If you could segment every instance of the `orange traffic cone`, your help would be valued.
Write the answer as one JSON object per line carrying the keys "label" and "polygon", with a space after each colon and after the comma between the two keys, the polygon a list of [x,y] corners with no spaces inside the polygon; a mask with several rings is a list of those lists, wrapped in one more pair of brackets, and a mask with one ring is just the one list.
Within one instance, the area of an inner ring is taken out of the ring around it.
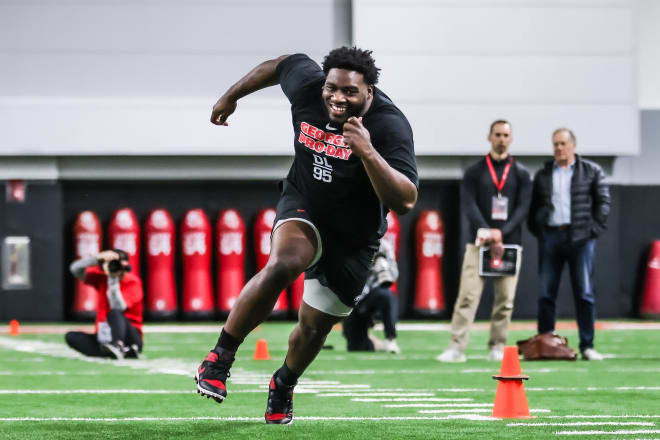
{"label": "orange traffic cone", "polygon": [[269,360],[271,359],[269,355],[267,341],[264,339],[257,339],[253,360]]}
{"label": "orange traffic cone", "polygon": [[504,354],[499,375],[493,375],[493,379],[499,380],[498,384],[492,416],[498,418],[530,418],[530,414],[522,380],[528,380],[530,376],[522,375],[518,354],[518,350],[517,346],[508,346],[504,348]]}
{"label": "orange traffic cone", "polygon": [[12,335],[18,335],[20,332],[20,326],[19,321],[14,319],[15,320],[11,320],[9,324],[9,334]]}

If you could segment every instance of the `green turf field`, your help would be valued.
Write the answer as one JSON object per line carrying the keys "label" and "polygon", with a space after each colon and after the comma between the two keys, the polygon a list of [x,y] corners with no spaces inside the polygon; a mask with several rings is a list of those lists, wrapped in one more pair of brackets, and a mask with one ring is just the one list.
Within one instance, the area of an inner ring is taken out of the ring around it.
{"label": "green turf field", "polygon": [[[400,330],[399,341],[403,354],[367,353],[347,353],[340,331],[333,331],[327,342],[335,348],[322,351],[298,385],[294,399],[295,419],[291,426],[265,425],[266,386],[272,372],[282,364],[292,323],[265,323],[249,337],[239,351],[228,386],[229,396],[221,405],[196,395],[192,372],[217,340],[217,331],[197,326],[149,326],[145,339],[144,360],[83,360],[64,345],[61,326],[33,333],[28,325],[18,337],[0,333],[0,439],[70,439],[129,438],[133,439],[194,438],[202,439],[267,438],[349,439],[448,438],[591,438],[660,439],[660,329],[597,330],[597,349],[608,356],[603,362],[522,362],[522,372],[532,377],[524,384],[533,419],[502,420],[490,418],[497,384],[490,376],[499,371],[499,364],[486,360],[487,330],[477,330],[472,335],[466,364],[441,364],[433,359],[447,344],[448,332],[435,330]],[[267,339],[272,360],[254,361],[252,355],[257,337]],[[531,336],[532,330],[511,331],[509,341]],[[561,331],[575,347],[578,336],[574,330]]]}

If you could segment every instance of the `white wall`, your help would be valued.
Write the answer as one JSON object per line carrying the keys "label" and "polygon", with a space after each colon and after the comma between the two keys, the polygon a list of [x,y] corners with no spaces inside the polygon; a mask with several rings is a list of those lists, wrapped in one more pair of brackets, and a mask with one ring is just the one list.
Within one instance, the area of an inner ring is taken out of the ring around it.
{"label": "white wall", "polygon": [[641,113],[641,151],[639,156],[627,157],[619,157],[615,158],[612,173],[609,180],[613,183],[636,185],[660,185],[660,110],[643,110]]}
{"label": "white wall", "polygon": [[335,0],[290,0],[277,2],[268,0],[197,0],[193,2],[165,0],[138,0],[130,2],[116,2],[112,0],[0,0],[0,155],[156,154],[292,154],[292,133],[288,104],[282,93],[274,88],[260,92],[242,102],[230,129],[214,127],[208,122],[212,106],[223,91],[261,61],[294,51],[306,52],[318,60],[338,43],[345,43],[346,36],[337,34],[335,28],[349,32],[346,25],[334,26],[337,18],[345,22],[347,3]]}
{"label": "white wall", "polygon": [[[208,124],[211,106],[223,90],[260,61],[285,53],[303,50],[319,61],[329,49],[350,40],[348,1],[342,0],[225,0],[221,1],[137,0],[129,3],[106,0],[0,0],[0,155],[288,155],[292,153],[290,120],[287,102],[275,87],[243,100],[228,129]],[[550,130],[566,124],[577,132],[583,153],[622,156],[638,152],[638,132],[636,50],[636,0],[353,0],[352,23],[355,43],[372,49],[383,70],[382,87],[408,115],[415,132],[418,155],[483,154],[487,125],[495,118],[506,117],[514,123],[516,154],[548,154]],[[604,130],[615,122],[617,130]]]}
{"label": "white wall", "polygon": [[485,138],[491,121],[500,118],[510,119],[514,128],[516,154],[549,154],[550,134],[558,126],[568,126],[577,133],[581,153],[593,155],[630,155],[639,152],[637,89],[637,2],[633,0],[461,0],[354,0],[353,34],[356,44],[373,49],[378,63],[382,68],[382,88],[404,109],[414,127],[417,154],[481,154],[488,145]]}
{"label": "white wall", "polygon": [[640,0],[639,39],[639,87],[640,107],[645,110],[660,110],[660,1],[656,0]]}

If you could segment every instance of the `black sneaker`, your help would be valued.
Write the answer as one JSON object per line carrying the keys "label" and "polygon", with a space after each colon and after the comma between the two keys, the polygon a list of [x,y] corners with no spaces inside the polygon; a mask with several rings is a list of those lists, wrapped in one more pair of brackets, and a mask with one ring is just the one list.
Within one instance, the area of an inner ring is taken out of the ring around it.
{"label": "black sneaker", "polygon": [[124,352],[126,360],[127,359],[139,359],[140,357],[140,353],[139,348],[137,344],[131,344],[130,346],[125,348],[125,352]]}
{"label": "black sneaker", "polygon": [[265,418],[267,424],[289,424],[293,422],[293,392],[295,385],[289,386],[285,384],[274,374],[270,382],[266,413]]}
{"label": "black sneaker", "polygon": [[105,343],[101,344],[101,349],[105,354],[114,359],[120,360],[124,359],[125,355],[125,348],[121,340],[111,343]]}
{"label": "black sneaker", "polygon": [[210,351],[198,369],[195,375],[195,380],[197,384],[197,392],[208,398],[213,398],[216,402],[221,403],[227,395],[226,386],[226,379],[231,376],[229,371],[233,363],[234,359],[233,353],[224,351],[223,356],[219,356],[215,351]]}

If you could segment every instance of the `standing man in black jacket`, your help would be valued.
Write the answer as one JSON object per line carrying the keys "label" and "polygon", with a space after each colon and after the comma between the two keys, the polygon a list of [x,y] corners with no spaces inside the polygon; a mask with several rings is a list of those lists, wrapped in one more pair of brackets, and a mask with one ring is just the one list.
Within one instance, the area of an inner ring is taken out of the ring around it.
{"label": "standing man in black jacket", "polygon": [[586,360],[602,360],[603,356],[594,349],[595,300],[594,296],[593,269],[595,250],[595,239],[605,230],[610,208],[610,197],[603,170],[595,163],[580,157],[575,153],[576,137],[570,129],[560,128],[552,132],[554,159],[545,163],[543,168],[536,173],[534,180],[532,204],[528,221],[529,230],[539,239],[539,274],[541,285],[538,314],[538,333],[546,333],[555,331],[555,305],[563,264],[568,263],[576,309],[582,358]]}
{"label": "standing man in black jacket", "polygon": [[[468,341],[469,331],[474,320],[484,285],[484,278],[479,275],[479,246],[490,245],[493,253],[504,244],[521,244],[521,232],[530,204],[532,186],[529,172],[507,152],[513,139],[511,124],[505,120],[496,120],[491,124],[488,139],[491,144],[491,151],[465,171],[461,187],[461,208],[469,220],[471,242],[466,245],[458,294],[452,316],[449,348],[435,358],[442,362],[466,362],[465,351]],[[494,300],[491,318],[490,338],[488,344],[490,360],[501,361],[511,318],[518,277],[517,271],[514,276],[502,276],[494,279]]]}

